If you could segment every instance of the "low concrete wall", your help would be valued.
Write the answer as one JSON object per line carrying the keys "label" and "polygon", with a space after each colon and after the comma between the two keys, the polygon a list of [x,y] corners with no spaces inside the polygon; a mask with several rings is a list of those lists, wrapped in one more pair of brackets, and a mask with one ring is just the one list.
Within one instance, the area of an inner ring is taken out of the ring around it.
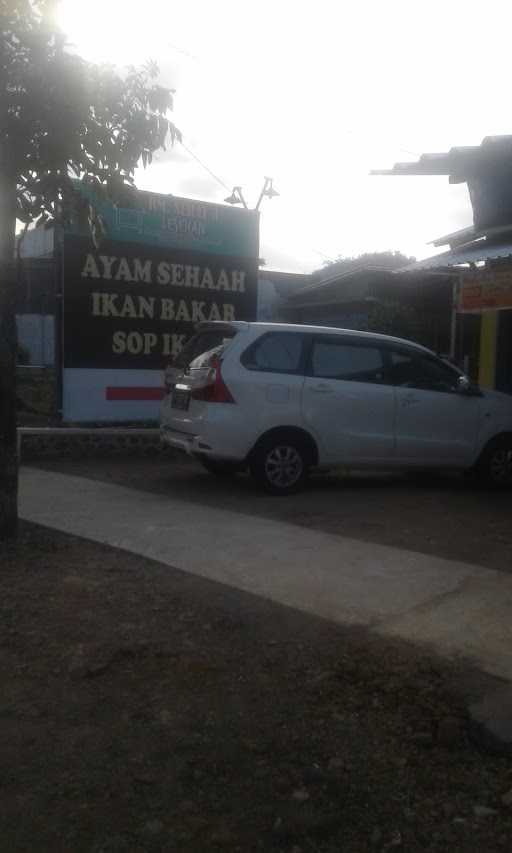
{"label": "low concrete wall", "polygon": [[22,462],[32,461],[43,458],[70,458],[124,456],[142,456],[161,455],[167,458],[171,458],[177,455],[176,451],[160,442],[159,429],[109,429],[53,428],[49,429],[21,428],[18,432],[19,457]]}

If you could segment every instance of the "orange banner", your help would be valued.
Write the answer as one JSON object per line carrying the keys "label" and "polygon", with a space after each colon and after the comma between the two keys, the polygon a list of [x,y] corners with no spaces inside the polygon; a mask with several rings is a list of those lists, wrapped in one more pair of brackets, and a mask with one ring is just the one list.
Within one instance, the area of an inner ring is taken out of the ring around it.
{"label": "orange banner", "polygon": [[481,272],[469,273],[462,277],[459,298],[458,311],[463,313],[508,308],[512,309],[512,267],[504,270],[490,269]]}

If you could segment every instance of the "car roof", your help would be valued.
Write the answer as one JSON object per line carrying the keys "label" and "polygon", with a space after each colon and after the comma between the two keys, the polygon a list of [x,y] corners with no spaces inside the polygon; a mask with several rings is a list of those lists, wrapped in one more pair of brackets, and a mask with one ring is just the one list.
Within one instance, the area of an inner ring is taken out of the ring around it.
{"label": "car roof", "polygon": [[203,331],[216,329],[229,329],[244,330],[255,329],[264,331],[290,331],[311,333],[336,334],[368,339],[377,342],[391,343],[416,349],[422,352],[432,355],[433,351],[413,341],[393,336],[360,330],[347,329],[338,327],[320,326],[301,324],[260,322],[256,321],[207,321],[198,324],[197,331]]}

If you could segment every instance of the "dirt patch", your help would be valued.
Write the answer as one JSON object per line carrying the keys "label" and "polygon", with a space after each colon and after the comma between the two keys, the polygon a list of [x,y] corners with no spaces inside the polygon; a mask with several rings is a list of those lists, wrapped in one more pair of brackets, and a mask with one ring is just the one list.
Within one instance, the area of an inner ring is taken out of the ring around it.
{"label": "dirt patch", "polygon": [[181,851],[283,851],[364,853],[368,851],[500,851],[510,849],[512,811],[501,799],[512,787],[511,762],[479,752],[468,738],[465,713],[466,693],[477,694],[486,685],[473,675],[404,644],[384,641],[359,630],[348,630],[123,552],[24,524],[18,547],[1,551],[0,673],[2,849],[10,851]]}
{"label": "dirt patch", "polygon": [[287,498],[273,498],[260,493],[248,476],[238,476],[224,481],[207,474],[198,463],[181,456],[174,460],[158,458],[138,459],[133,457],[121,459],[58,460],[38,464],[42,467],[175,497],[193,504],[229,509],[236,512],[284,521],[307,528],[480,565],[500,571],[512,572],[512,492],[493,493],[480,490],[460,477],[368,475],[352,476],[329,475],[314,477],[303,493]]}

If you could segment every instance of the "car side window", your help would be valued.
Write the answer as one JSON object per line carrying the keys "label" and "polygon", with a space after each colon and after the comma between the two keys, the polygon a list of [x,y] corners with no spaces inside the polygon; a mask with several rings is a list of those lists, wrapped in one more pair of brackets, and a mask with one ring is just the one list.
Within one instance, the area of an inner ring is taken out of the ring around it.
{"label": "car side window", "polygon": [[456,371],[433,356],[423,355],[419,353],[403,351],[390,351],[389,356],[389,376],[391,383],[395,386],[442,392],[456,392],[458,375]]}
{"label": "car side window", "polygon": [[304,339],[304,334],[289,332],[271,332],[258,339],[244,352],[241,358],[241,362],[246,369],[256,371],[266,372],[289,373],[293,374],[298,373],[301,367]]}
{"label": "car side window", "polygon": [[311,357],[311,373],[313,377],[372,383],[382,383],[384,379],[384,366],[382,353],[379,348],[372,344],[359,344],[333,338],[316,339],[313,343]]}

